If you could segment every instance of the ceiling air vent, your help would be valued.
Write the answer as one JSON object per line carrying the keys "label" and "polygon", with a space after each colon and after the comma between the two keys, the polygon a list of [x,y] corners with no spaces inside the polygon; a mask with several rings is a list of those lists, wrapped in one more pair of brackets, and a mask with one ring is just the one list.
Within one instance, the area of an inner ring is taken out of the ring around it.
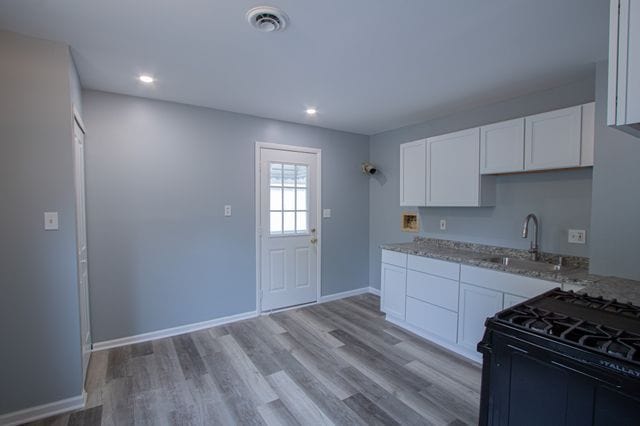
{"label": "ceiling air vent", "polygon": [[286,27],[288,19],[285,13],[275,7],[262,6],[253,8],[247,12],[246,16],[249,23],[254,27],[260,31],[267,32],[274,32],[283,30]]}

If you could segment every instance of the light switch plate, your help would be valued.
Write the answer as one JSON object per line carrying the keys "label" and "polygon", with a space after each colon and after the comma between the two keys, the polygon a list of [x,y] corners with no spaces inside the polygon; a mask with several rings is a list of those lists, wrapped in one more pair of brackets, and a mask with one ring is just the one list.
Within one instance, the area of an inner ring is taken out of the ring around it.
{"label": "light switch plate", "polygon": [[323,218],[331,218],[331,209],[323,209]]}
{"label": "light switch plate", "polygon": [[441,219],[440,222],[440,230],[446,230],[447,228],[447,224],[445,219]]}
{"label": "light switch plate", "polygon": [[584,230],[579,230],[569,229],[568,234],[568,241],[569,243],[578,244],[585,244],[586,242],[586,231]]}
{"label": "light switch plate", "polygon": [[231,205],[225,205],[224,208],[224,216],[227,217],[231,216],[232,215],[231,210]]}
{"label": "light switch plate", "polygon": [[59,228],[58,212],[45,212],[44,215],[44,229],[47,230],[58,230]]}

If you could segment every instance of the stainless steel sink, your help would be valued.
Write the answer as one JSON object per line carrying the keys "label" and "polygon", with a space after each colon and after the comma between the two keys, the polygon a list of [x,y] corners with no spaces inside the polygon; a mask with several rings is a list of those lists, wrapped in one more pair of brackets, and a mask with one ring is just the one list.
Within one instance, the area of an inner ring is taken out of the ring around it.
{"label": "stainless steel sink", "polygon": [[542,262],[532,261],[516,258],[504,256],[502,257],[491,257],[483,258],[482,260],[487,262],[504,265],[508,267],[512,267],[516,269],[520,269],[542,271],[559,271],[566,268],[564,266],[557,264],[553,264]]}

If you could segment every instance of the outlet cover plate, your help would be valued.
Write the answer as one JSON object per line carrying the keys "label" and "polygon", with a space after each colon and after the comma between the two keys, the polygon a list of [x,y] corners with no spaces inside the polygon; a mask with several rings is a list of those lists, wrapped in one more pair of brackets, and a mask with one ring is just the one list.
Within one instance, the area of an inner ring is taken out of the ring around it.
{"label": "outlet cover plate", "polygon": [[59,228],[59,223],[58,212],[45,212],[44,215],[44,229],[47,230],[58,230]]}
{"label": "outlet cover plate", "polygon": [[585,244],[586,242],[586,232],[585,230],[581,230],[569,229],[568,234],[568,242],[574,244]]}

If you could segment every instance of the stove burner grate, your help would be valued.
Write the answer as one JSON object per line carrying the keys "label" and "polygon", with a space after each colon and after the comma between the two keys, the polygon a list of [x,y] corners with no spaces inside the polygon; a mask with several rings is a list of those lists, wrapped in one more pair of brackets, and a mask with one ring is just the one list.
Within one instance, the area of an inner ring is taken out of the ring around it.
{"label": "stove burner grate", "polygon": [[[497,315],[498,319],[528,330],[547,335],[620,358],[640,363],[640,335],[580,319],[573,318],[569,316],[526,304],[520,304]],[[619,308],[604,301],[598,305],[587,299],[595,299],[578,297],[575,304],[609,311]],[[631,306],[635,311],[639,308]]]}

